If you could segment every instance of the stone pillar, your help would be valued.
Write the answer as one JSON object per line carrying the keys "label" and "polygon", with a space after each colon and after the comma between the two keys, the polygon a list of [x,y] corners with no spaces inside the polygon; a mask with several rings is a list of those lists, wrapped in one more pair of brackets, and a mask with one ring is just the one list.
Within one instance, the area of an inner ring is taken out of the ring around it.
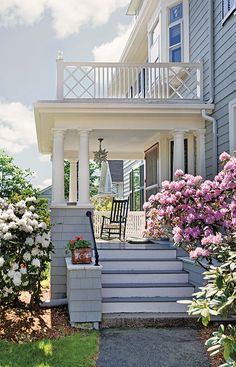
{"label": "stone pillar", "polygon": [[70,165],[70,174],[69,191],[69,202],[77,202],[77,165],[77,159],[69,159]]}
{"label": "stone pillar", "polygon": [[67,274],[67,293],[68,307],[71,325],[75,327],[77,323],[92,323],[94,328],[97,329],[99,328],[99,323],[102,318],[102,305],[101,278],[102,266],[94,266],[94,264],[78,265],[72,265],[70,258],[66,258]]}
{"label": "stone pillar", "polygon": [[205,152],[205,129],[199,129],[196,134],[197,140],[197,174],[203,176],[201,177],[205,178],[206,172]]}
{"label": "stone pillar", "polygon": [[89,133],[91,133],[87,130],[86,130],[79,131],[79,180],[78,178],[79,184],[79,196],[78,205],[81,206],[87,206],[91,205],[89,191]]}
{"label": "stone pillar", "polygon": [[195,160],[194,143],[194,136],[191,132],[189,135],[188,133],[188,173],[194,175],[195,173]]}
{"label": "stone pillar", "polygon": [[184,131],[178,130],[180,131],[174,131],[173,135],[174,137],[174,148],[173,167],[173,175],[174,175],[176,170],[179,169],[183,170],[184,172]]}
{"label": "stone pillar", "polygon": [[53,144],[52,167],[52,203],[55,204],[63,204],[65,203],[64,192],[64,137],[65,131],[61,129],[54,129],[53,132]]}

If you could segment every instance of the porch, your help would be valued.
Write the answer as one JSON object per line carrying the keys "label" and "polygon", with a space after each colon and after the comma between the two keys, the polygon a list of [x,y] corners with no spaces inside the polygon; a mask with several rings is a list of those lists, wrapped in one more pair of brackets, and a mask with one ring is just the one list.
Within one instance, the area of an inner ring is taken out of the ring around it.
{"label": "porch", "polygon": [[[172,179],[174,170],[179,169],[194,174],[205,176],[205,123],[203,112],[211,111],[213,106],[203,102],[201,64],[115,64],[67,63],[61,57],[57,61],[57,99],[53,101],[39,101],[34,106],[39,151],[43,154],[50,154],[52,158],[52,204],[51,208],[52,238],[55,250],[52,258],[51,271],[52,299],[64,298],[69,288],[65,260],[65,243],[76,235],[81,234],[88,240],[93,241],[86,212],[93,209],[89,193],[89,163],[98,147],[98,138],[104,138],[104,147],[108,152],[108,159],[135,160],[144,160],[144,201],[152,193],[157,191],[162,181]],[[127,292],[136,296],[141,288],[142,297],[137,301],[139,310],[154,310],[158,303],[163,311],[170,301],[170,309],[181,310],[174,299],[159,299],[164,284],[166,284],[165,297],[168,292],[168,284],[178,283],[185,288],[188,283],[188,275],[183,269],[183,265],[176,258],[176,249],[167,249],[170,244],[157,244],[152,249],[142,248],[138,245],[128,249],[126,244],[121,250],[118,242],[118,253],[114,247],[106,250],[101,249],[101,259],[108,268],[94,280],[95,270],[84,280],[88,287],[95,287],[95,283],[100,285],[93,294],[101,294],[101,284],[116,284],[107,288],[113,292],[113,288],[127,288]],[[127,236],[142,237],[145,222],[144,213],[129,212]],[[69,200],[67,203],[64,196],[64,159],[70,160],[70,181]],[[104,310],[114,309],[135,309],[128,298],[118,302],[104,302]],[[94,213],[95,232],[98,237],[101,214]],[[175,267],[170,271],[170,261],[164,258],[168,254],[172,256],[171,264]],[[127,281],[120,287],[116,285],[123,283],[122,279]],[[118,262],[117,254],[122,257]],[[153,301],[149,299],[155,293]],[[90,274],[87,270],[82,275]],[[153,293],[152,288],[158,288]],[[112,296],[104,298],[118,298]],[[111,265],[114,270],[108,269]],[[110,259],[106,259],[106,253]]]}

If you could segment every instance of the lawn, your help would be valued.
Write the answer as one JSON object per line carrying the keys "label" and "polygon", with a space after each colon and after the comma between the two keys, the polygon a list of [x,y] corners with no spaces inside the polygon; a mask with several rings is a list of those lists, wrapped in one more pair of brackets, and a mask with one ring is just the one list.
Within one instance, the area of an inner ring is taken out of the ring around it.
{"label": "lawn", "polygon": [[0,340],[0,367],[78,367],[94,367],[96,363],[96,356],[98,352],[98,332],[92,331],[81,331],[69,336],[65,336],[55,340],[49,339],[45,339],[32,342],[19,344],[12,342]]}

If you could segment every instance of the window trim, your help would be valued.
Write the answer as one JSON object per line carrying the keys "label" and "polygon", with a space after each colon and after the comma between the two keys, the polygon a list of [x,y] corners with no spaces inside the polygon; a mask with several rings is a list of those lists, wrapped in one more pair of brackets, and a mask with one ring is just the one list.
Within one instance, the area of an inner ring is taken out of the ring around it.
{"label": "window trim", "polygon": [[157,43],[157,48],[158,54],[154,61],[151,62],[160,62],[160,52],[161,48],[160,45],[161,35],[161,31],[158,35],[155,42],[153,42],[153,34],[154,30],[157,26],[159,24],[161,28],[160,18],[159,15],[155,22],[151,28],[149,32],[149,53],[151,58],[151,53],[152,47],[154,47]]}
{"label": "window trim", "polygon": [[[145,167],[144,177],[145,181],[144,182],[145,186],[144,184],[145,194],[149,190],[156,187],[159,187],[158,178],[159,171],[158,160],[160,152],[160,149],[159,142],[157,142],[144,151],[144,158],[145,164],[144,169]],[[147,172],[146,159],[147,155],[156,150],[157,150],[157,183],[149,186],[147,186]]]}
{"label": "window trim", "polygon": [[234,3],[232,8],[225,14],[224,13],[224,1],[230,1],[228,0],[222,0],[222,25],[224,25],[227,20],[232,14],[236,15],[236,0],[234,0]]}
{"label": "window trim", "polygon": [[[168,7],[167,6],[168,18],[168,58],[169,62],[173,62],[171,59],[170,54],[171,56],[171,50],[177,47],[180,47],[181,49],[181,60],[178,62],[183,62],[184,56],[184,42],[183,38],[184,34],[184,5],[183,1],[181,1],[176,4]],[[171,46],[170,43],[170,29],[179,24],[180,24],[180,29],[181,35],[180,33],[181,38],[181,42],[177,44]],[[180,4],[181,4],[182,4],[182,18],[179,19],[173,22],[170,22],[170,9]]]}

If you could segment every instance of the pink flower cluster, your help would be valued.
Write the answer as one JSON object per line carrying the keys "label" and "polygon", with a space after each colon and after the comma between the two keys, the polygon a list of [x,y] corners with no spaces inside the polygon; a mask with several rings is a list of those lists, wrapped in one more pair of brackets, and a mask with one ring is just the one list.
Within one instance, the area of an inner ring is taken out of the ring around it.
{"label": "pink flower cluster", "polygon": [[173,238],[176,244],[183,247],[191,254],[192,258],[208,256],[217,247],[228,241],[232,238],[232,234],[236,231],[236,158],[230,156],[226,153],[222,153],[220,159],[223,165],[223,169],[212,181],[208,180],[203,180],[201,176],[194,176],[189,174],[185,174],[180,170],[176,171],[176,180],[172,182],[166,181],[162,182],[162,190],[149,198],[148,202],[144,204],[144,209],[147,213],[147,229],[145,233],[147,237],[158,238],[165,236]]}

